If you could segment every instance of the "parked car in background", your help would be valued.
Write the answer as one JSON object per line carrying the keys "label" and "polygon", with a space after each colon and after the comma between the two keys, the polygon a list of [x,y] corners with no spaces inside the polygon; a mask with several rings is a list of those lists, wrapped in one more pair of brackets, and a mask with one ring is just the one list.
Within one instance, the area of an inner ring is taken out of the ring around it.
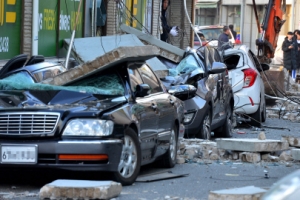
{"label": "parked car in background", "polygon": [[[208,25],[210,26],[195,26],[197,33],[199,33],[203,34],[204,38],[206,42],[202,45],[218,46],[218,39],[221,33],[223,33],[223,27],[225,26],[212,25]],[[235,40],[231,32],[230,33],[229,40],[232,45],[234,46],[235,44]],[[194,40],[194,42],[194,46],[197,46],[197,42],[196,45]]]}
{"label": "parked car in background", "polygon": [[[174,85],[188,84],[194,86],[196,91],[196,96],[192,98],[186,99],[187,96],[183,96],[174,95],[184,101],[185,113],[184,123],[185,127],[185,137],[195,137],[206,139],[211,139],[211,132],[213,131],[215,136],[220,137],[232,137],[232,127],[233,101],[234,101],[231,86],[229,82],[228,72],[226,66],[222,61],[222,59],[219,53],[215,48],[202,46],[201,51],[197,51],[193,49],[188,49],[185,56],[175,68],[169,69],[169,75],[161,80],[167,88]],[[172,89],[168,91],[172,93]]]}
{"label": "parked car in background", "polygon": [[257,58],[251,50],[247,46],[243,45],[238,47],[224,51],[224,63],[226,64],[229,71],[229,75],[234,95],[234,110],[238,117],[238,119],[242,119],[244,121],[248,121],[254,126],[260,127],[261,122],[265,122],[266,118],[266,112],[265,91],[264,84],[260,72],[264,71],[269,69],[269,65],[265,64],[261,64]]}
{"label": "parked car in background", "polygon": [[[35,83],[34,79],[23,71],[15,71],[0,79],[0,145],[1,151],[0,168],[53,168],[69,170],[100,171],[112,172],[115,180],[125,185],[132,184],[139,174],[140,166],[162,159],[160,163],[166,167],[173,167],[176,163],[178,135],[182,132],[182,125],[184,114],[183,102],[167,92],[164,87],[144,60],[152,56],[149,47],[142,51],[151,55],[141,57],[137,55],[124,59],[119,57],[116,61],[102,67],[96,68],[83,68],[94,71],[85,71],[84,76],[78,77],[74,71],[83,69],[75,68],[55,76],[53,80],[60,80],[65,83],[61,85],[52,85],[41,83]],[[75,78],[71,80],[62,79],[68,75]],[[118,51],[129,51],[124,46]]]}

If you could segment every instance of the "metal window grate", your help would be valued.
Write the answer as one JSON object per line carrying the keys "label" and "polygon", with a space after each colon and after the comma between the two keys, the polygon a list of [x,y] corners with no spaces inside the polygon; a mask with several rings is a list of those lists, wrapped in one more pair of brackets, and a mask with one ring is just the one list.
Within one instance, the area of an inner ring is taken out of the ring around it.
{"label": "metal window grate", "polygon": [[55,126],[56,128],[59,118],[60,114],[58,113],[35,113],[21,112],[19,113],[0,113],[0,135],[35,135],[44,134],[49,135],[54,134]]}

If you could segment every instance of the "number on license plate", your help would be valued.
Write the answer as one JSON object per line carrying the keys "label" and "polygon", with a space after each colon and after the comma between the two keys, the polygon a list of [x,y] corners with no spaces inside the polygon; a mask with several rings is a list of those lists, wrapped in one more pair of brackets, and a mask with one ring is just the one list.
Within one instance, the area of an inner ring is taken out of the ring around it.
{"label": "number on license plate", "polygon": [[36,163],[36,156],[37,158],[36,151],[36,147],[34,146],[2,146],[1,151],[1,163]]}

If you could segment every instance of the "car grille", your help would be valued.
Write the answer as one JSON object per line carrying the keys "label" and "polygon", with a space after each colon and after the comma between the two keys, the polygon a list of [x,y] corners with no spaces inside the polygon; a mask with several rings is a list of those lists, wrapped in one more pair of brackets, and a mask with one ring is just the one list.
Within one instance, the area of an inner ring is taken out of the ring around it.
{"label": "car grille", "polygon": [[60,114],[58,113],[37,113],[21,112],[19,113],[0,113],[0,135],[42,135],[40,134],[47,135],[53,135],[59,119]]}

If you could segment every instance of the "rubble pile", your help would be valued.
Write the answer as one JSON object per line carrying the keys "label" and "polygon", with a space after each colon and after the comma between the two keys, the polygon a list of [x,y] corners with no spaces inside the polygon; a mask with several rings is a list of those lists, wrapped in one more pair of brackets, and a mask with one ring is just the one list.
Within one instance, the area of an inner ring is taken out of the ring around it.
{"label": "rubble pile", "polygon": [[298,160],[291,155],[299,155],[299,159],[300,161],[300,148],[299,152],[292,152],[295,147],[300,147],[300,138],[283,137],[282,140],[267,140],[263,131],[258,134],[258,139],[239,139],[235,138],[231,139],[217,139],[216,142],[212,141],[205,140],[199,139],[181,139],[178,151],[177,162],[178,164],[189,163],[209,164],[213,161],[224,160],[231,160],[235,162],[241,162],[258,163],[262,161],[267,162],[280,162],[287,165],[292,161]]}
{"label": "rubble pile", "polygon": [[[267,107],[267,117],[270,118],[278,118],[295,122],[300,122],[300,83],[299,85],[300,80],[296,80],[299,82],[296,82],[290,78],[289,74],[286,69],[285,71],[284,69],[284,88],[285,88],[282,92],[282,93],[278,93],[278,95],[271,95],[274,97],[278,98],[278,100],[276,100],[276,105]],[[273,94],[276,90],[276,84],[272,87],[275,91],[271,93]],[[283,96],[283,93],[284,93],[285,96]]]}

